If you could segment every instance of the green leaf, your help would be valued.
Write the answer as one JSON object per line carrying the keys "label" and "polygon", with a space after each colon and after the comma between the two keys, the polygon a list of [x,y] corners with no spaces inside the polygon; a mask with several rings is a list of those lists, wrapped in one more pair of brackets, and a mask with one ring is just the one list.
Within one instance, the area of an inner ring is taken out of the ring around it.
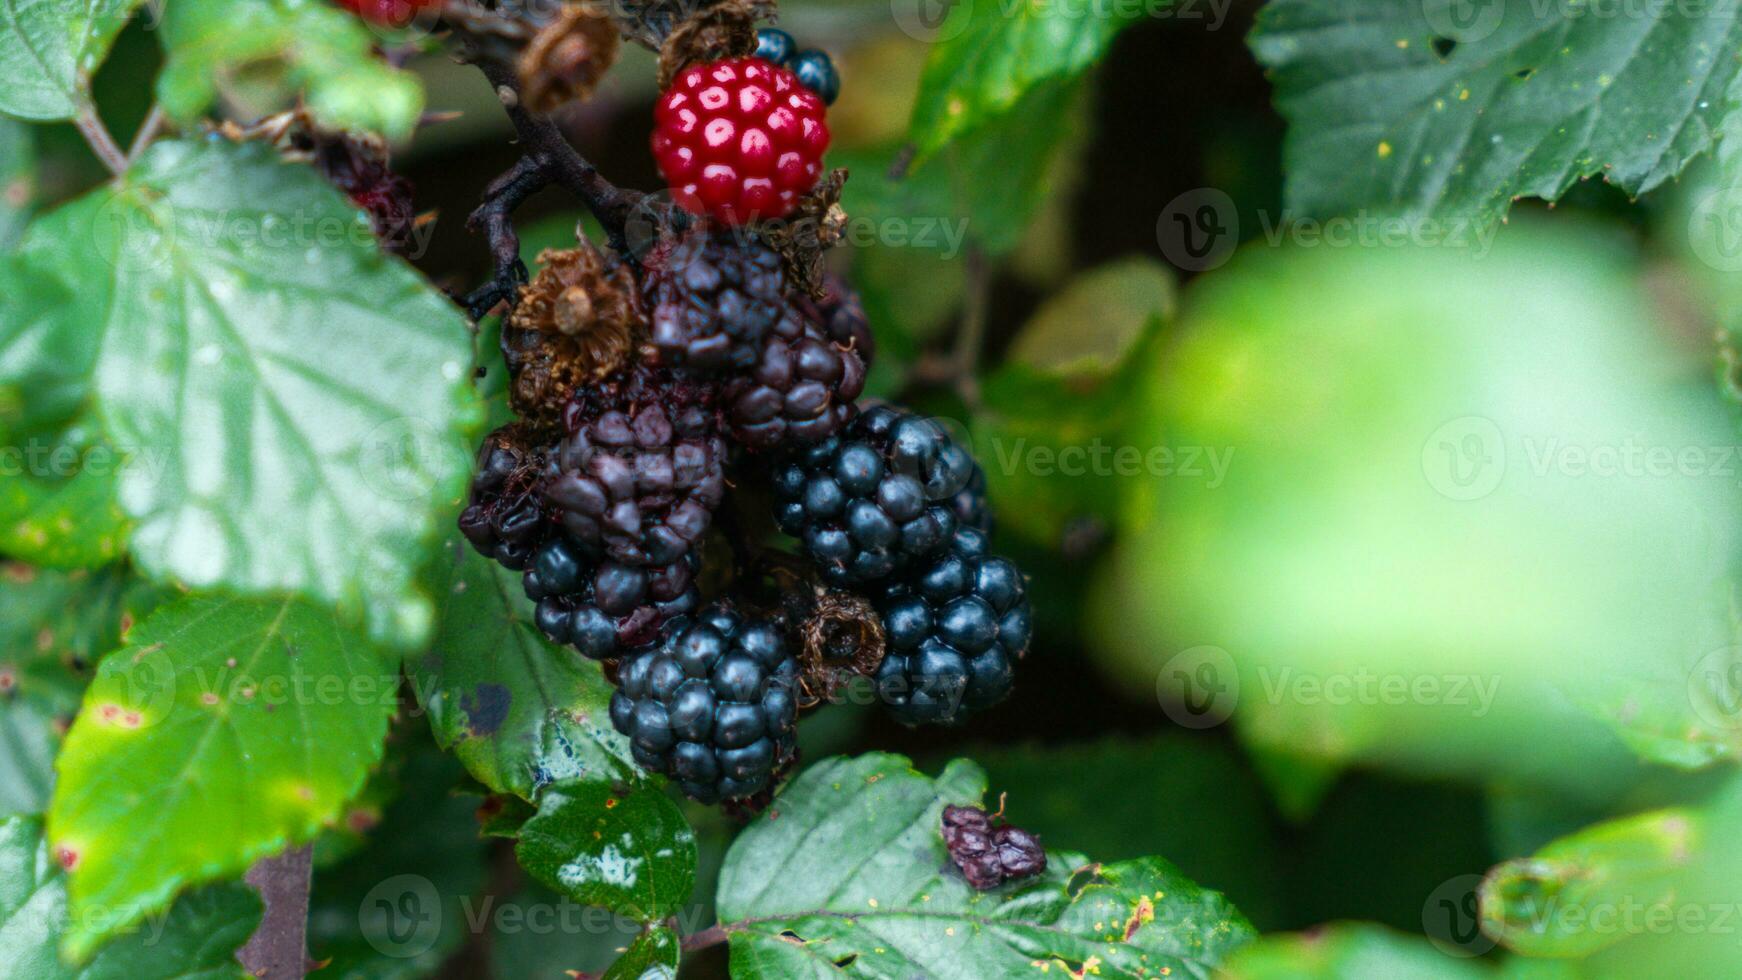
{"label": "green leaf", "polygon": [[137,523],[130,542],[135,562],[156,577],[247,592],[295,591],[336,605],[348,616],[368,616],[373,637],[407,646],[426,637],[432,612],[412,580],[463,490],[478,405],[465,376],[471,341],[460,312],[409,268],[379,251],[364,216],[308,168],[279,161],[268,146],[203,141],[158,143],[112,191],[85,198],[35,223],[27,247],[36,268],[49,263],[75,290],[67,321],[102,339],[94,393],[109,443],[154,464],[119,468],[121,508]]}
{"label": "green leaf", "polygon": [[438,744],[456,754],[473,776],[493,791],[535,801],[541,789],[554,782],[632,780],[637,778],[626,740],[612,729],[607,711],[612,690],[599,665],[548,641],[536,628],[518,576],[487,560],[456,538],[435,576],[434,594],[445,597],[436,635],[427,653],[405,664],[422,707],[428,712]]}
{"label": "green leaf", "polygon": [[1231,459],[1223,481],[1131,481],[1123,487],[1118,553],[1089,591],[1096,644],[1130,682],[1155,691],[1158,680],[1193,673],[1228,694],[1233,723],[1246,743],[1331,765],[1375,766],[1418,776],[1537,786],[1591,803],[1612,799],[1640,777],[1639,738],[1622,738],[1630,718],[1639,736],[1687,735],[1700,753],[1716,743],[1733,756],[1737,727],[1703,720],[1689,696],[1690,671],[1724,634],[1713,618],[1713,587],[1726,581],[1742,532],[1735,482],[1717,447],[1734,443],[1734,426],[1708,385],[1689,382],[1631,265],[1634,255],[1592,227],[1516,220],[1483,257],[1416,246],[1249,249],[1191,287],[1174,344],[1144,386],[1127,441],[1213,449]]}
{"label": "green leaf", "polygon": [[98,351],[98,336],[75,315],[75,288],[21,256],[0,256],[0,432],[15,436],[34,435],[67,424],[79,413],[88,395]]}
{"label": "green leaf", "polygon": [[1681,810],[1664,810],[1600,824],[1551,843],[1531,857],[1504,862],[1490,871],[1479,892],[1483,931],[1516,952],[1531,956],[1582,957],[1627,939],[1630,932],[1619,919],[1609,928],[1599,919],[1567,914],[1567,910],[1621,909],[1627,905],[1647,908],[1674,905],[1684,866],[1700,852],[1696,838],[1712,831],[1700,816]]}
{"label": "green leaf", "polygon": [[252,890],[236,883],[213,886],[182,898],[171,910],[125,933],[78,968],[62,962],[57,951],[58,940],[69,929],[66,878],[56,863],[37,820],[16,818],[0,822],[0,958],[9,975],[40,980],[214,980],[247,976],[235,960],[235,952],[256,929],[262,912],[259,900]]}
{"label": "green leaf", "polygon": [[309,941],[312,957],[331,961],[324,972],[351,980],[395,980],[430,976],[477,931],[468,921],[484,888],[488,847],[479,839],[474,811],[477,798],[455,792],[464,772],[452,757],[439,752],[427,736],[408,737],[412,732],[401,726],[392,736],[384,769],[404,791],[386,806],[378,823],[362,830],[366,844],[336,865],[316,870],[311,894]]}
{"label": "green leaf", "polygon": [[1250,45],[1273,79],[1278,107],[1289,123],[1284,163],[1288,209],[1315,218],[1364,210],[1488,226],[1503,218],[1513,200],[1529,195],[1554,201],[1578,179],[1599,175],[1636,195],[1676,175],[1689,160],[1708,149],[1728,109],[1724,96],[1736,75],[1742,23],[1733,0],[1695,10],[1674,4],[1650,5],[1626,16],[1601,16],[1586,4],[1544,4],[1512,0],[1470,6],[1451,0],[1399,4],[1385,0],[1278,0],[1264,7]]}
{"label": "green leaf", "polygon": [[1352,922],[1305,934],[1268,935],[1234,953],[1223,967],[1226,980],[1311,980],[1362,977],[1383,977],[1387,980],[1480,980],[1494,975],[1494,971],[1478,961],[1456,959],[1441,952],[1419,937],[1410,937],[1378,925]]}
{"label": "green leaf", "polygon": [[[97,341],[79,316],[72,289],[23,255],[0,256],[0,435],[9,443],[0,450],[0,552],[50,568],[94,568],[112,561],[123,549],[127,525],[118,505],[115,470],[126,461],[101,444],[89,420],[83,418],[97,353]],[[0,127],[19,124],[0,119]]]}
{"label": "green leaf", "polygon": [[719,891],[720,916],[730,936],[734,977],[837,976],[848,964],[858,976],[905,976],[948,973],[966,976],[1015,976],[1043,966],[1079,973],[1092,966],[1099,977],[1208,976],[1223,956],[1254,935],[1250,925],[1225,899],[1190,882],[1159,857],[1101,865],[1067,852],[1049,853],[1048,871],[1029,882],[977,893],[952,869],[939,830],[945,804],[979,804],[986,788],[984,773],[965,759],[950,763],[935,781],[913,770],[904,757],[874,754],[818,762],[787,787],[770,810],[741,834],[727,856]]}
{"label": "green leaf", "polygon": [[916,164],[906,179],[940,181],[956,204],[951,212],[968,219],[967,231],[974,244],[994,256],[1014,251],[1055,180],[1064,159],[1061,150],[1082,136],[1078,123],[1086,114],[1082,99],[1083,85],[1063,80],[1042,85],[1027,92],[1012,112],[961,130],[947,145],[923,163]]}
{"label": "green leaf", "polygon": [[1049,297],[1016,336],[1008,353],[1009,360],[1048,374],[1077,377],[1106,378],[1128,364],[1158,320],[1173,320],[1176,302],[1173,272],[1153,257],[1141,256],[1120,260],[1083,273],[1062,290]]}
{"label": "green leaf", "polygon": [[0,116],[0,250],[11,249],[21,234],[33,204],[36,191],[35,171],[37,166],[34,136],[30,126],[8,117]]}
{"label": "green leaf", "polygon": [[671,980],[676,977],[681,955],[680,943],[675,931],[663,926],[655,926],[641,934],[604,974],[602,980]]}
{"label": "green leaf", "polygon": [[1701,803],[1646,812],[1599,823],[1549,844],[1529,858],[1505,862],[1490,870],[1480,891],[1483,932],[1525,956],[1580,957],[1572,962],[1583,977],[1627,977],[1647,975],[1722,976],[1735,961],[1735,884],[1742,870],[1742,784],[1732,772],[1728,781]]}
{"label": "green leaf", "polygon": [[940,25],[923,74],[910,125],[910,137],[921,161],[964,133],[990,121],[1010,122],[1009,116],[1024,115],[1023,124],[1037,128],[1050,126],[1051,117],[1034,118],[1018,111],[1023,100],[1036,90],[1079,78],[1103,56],[1117,32],[1142,17],[1147,9],[1141,4],[1082,4],[1015,2],[1011,0],[965,0],[950,7],[947,19]]}
{"label": "green leaf", "polygon": [[1171,479],[1193,479],[1219,483],[1231,461],[1224,453],[1176,445],[1162,438],[1126,438],[1126,428],[1135,422],[1143,388],[1149,382],[1165,329],[1152,310],[1135,333],[1118,342],[1124,349],[1116,366],[1104,359],[1079,361],[1076,373],[1063,373],[1059,367],[1038,368],[1021,361],[1010,362],[983,381],[981,407],[972,420],[972,440],[1000,525],[1046,547],[1058,548],[1070,527],[1087,518],[1108,526],[1116,521],[1121,497],[1135,483],[1151,484]]}
{"label": "green leaf", "polygon": [[610,909],[651,923],[675,913],[689,897],[696,883],[696,836],[675,803],[661,790],[643,787],[620,791],[599,782],[585,782],[554,786],[542,795],[538,813],[522,826],[515,852],[521,866],[535,879],[584,904]]}
{"label": "green leaf", "polygon": [[132,454],[117,451],[101,441],[89,420],[81,420],[63,430],[46,435],[35,434],[20,438],[17,445],[0,450],[0,552],[43,566],[70,569],[90,569],[107,565],[122,554],[131,525],[118,502],[119,477],[128,470],[157,474],[167,460],[148,451]]}
{"label": "green leaf", "polygon": [[33,120],[61,120],[73,118],[89,101],[89,82],[131,14],[145,0],[0,0],[0,111]]}
{"label": "green leaf", "polygon": [[[1282,919],[1283,861],[1275,840],[1264,790],[1246,767],[1238,746],[1213,736],[1174,732],[1146,738],[1114,737],[1061,746],[990,747],[973,752],[973,757],[986,771],[992,797],[1005,803],[1010,820],[1046,842],[1063,842],[1105,861],[1129,859],[1164,853],[1192,880],[1221,892],[1259,926]],[[1111,786],[1119,786],[1119,806],[1105,806],[1105,794]],[[1202,819],[1210,811],[1218,815],[1214,821]]]}
{"label": "green leaf", "polygon": [[362,20],[333,5],[305,0],[177,0],[166,9],[160,31],[167,61],[157,85],[158,99],[173,118],[191,124],[220,96],[219,82],[244,68],[258,78],[269,65],[282,73],[282,99],[300,91],[314,117],[333,128],[376,130],[398,140],[411,134],[423,109],[423,92],[416,75],[392,68],[373,51],[374,40]]}
{"label": "green leaf", "polygon": [[0,565],[0,578],[8,598],[8,617],[0,623],[0,816],[42,813],[47,807],[53,787],[53,761],[80,702],[89,670],[100,652],[115,648],[126,629],[162,598],[118,569],[63,574],[11,563]]}
{"label": "green leaf", "polygon": [[242,872],[257,859],[313,838],[361,788],[381,756],[382,739],[397,705],[397,670],[388,659],[342,629],[331,613],[295,600],[195,598],[162,607],[133,629],[125,646],[103,660],[58,762],[59,781],[49,815],[50,836],[70,871],[75,927],[66,937],[65,950],[74,959],[85,956],[113,932],[164,906],[184,886]]}

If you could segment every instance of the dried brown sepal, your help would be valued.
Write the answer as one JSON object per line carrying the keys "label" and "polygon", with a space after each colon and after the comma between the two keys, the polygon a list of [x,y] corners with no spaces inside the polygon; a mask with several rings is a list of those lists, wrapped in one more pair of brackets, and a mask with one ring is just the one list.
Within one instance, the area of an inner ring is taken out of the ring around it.
{"label": "dried brown sepal", "polygon": [[617,372],[632,356],[646,325],[646,314],[630,269],[609,259],[588,242],[572,250],[547,250],[539,256],[540,272],[523,290],[502,332],[501,346],[511,378],[510,404],[521,417],[542,425],[555,425],[563,407],[576,388]]}
{"label": "dried brown sepal", "polygon": [[567,103],[587,99],[616,61],[620,44],[617,25],[603,5],[589,2],[565,4],[552,22],[541,29],[528,45],[518,61],[522,103],[532,112],[547,113]]}
{"label": "dried brown sepal", "polygon": [[781,219],[758,224],[757,234],[767,246],[781,256],[790,286],[818,302],[824,301],[828,296],[825,253],[841,242],[848,217],[839,202],[849,171],[844,168],[835,168],[822,178],[816,186],[801,199],[792,213]]}
{"label": "dried brown sepal", "polygon": [[797,701],[800,708],[809,708],[829,699],[853,676],[874,677],[885,656],[887,643],[882,621],[870,603],[862,597],[838,590],[816,588],[810,614],[797,625],[797,634],[800,644],[798,655],[801,671]]}
{"label": "dried brown sepal", "polygon": [[667,89],[677,75],[692,64],[751,55],[756,49],[756,22],[772,18],[776,8],[773,0],[720,0],[693,13],[675,24],[661,46],[657,78],[660,90]]}

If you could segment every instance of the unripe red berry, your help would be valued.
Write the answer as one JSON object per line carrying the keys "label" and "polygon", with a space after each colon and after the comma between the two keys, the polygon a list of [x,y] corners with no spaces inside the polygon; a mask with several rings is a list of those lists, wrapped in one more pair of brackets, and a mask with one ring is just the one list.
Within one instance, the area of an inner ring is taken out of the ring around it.
{"label": "unripe red berry", "polygon": [[398,27],[407,26],[419,10],[437,5],[442,0],[336,0],[340,5],[366,20],[374,23]]}
{"label": "unripe red berry", "polygon": [[800,83],[794,73],[760,58],[748,57],[695,65],[681,72],[656,105],[652,148],[657,164],[678,203],[689,210],[734,225],[786,216],[817,182],[830,138],[823,99]]}

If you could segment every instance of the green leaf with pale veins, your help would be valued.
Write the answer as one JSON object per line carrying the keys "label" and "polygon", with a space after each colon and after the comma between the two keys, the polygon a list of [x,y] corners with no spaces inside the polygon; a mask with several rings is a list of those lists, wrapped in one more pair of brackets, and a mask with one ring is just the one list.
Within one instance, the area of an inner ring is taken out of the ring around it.
{"label": "green leaf with pale veins", "polygon": [[1707,150],[1728,111],[1724,96],[1742,66],[1742,12],[1734,0],[1699,5],[1647,4],[1625,16],[1604,16],[1597,5],[1504,0],[1474,6],[1457,0],[1399,3],[1392,0],[1277,0],[1264,6],[1250,44],[1274,82],[1277,106],[1289,123],[1284,162],[1288,208],[1313,218],[1371,211],[1487,226],[1504,217],[1512,200],[1529,195],[1554,201],[1577,180],[1599,174],[1633,194],[1643,193],[1676,175],[1689,160]]}
{"label": "green leaf with pale veins", "polygon": [[649,923],[673,915],[690,896],[696,881],[696,836],[673,800],[658,788],[633,788],[623,792],[600,782],[559,785],[542,794],[539,810],[520,830],[516,853],[519,863],[533,878],[583,904],[605,908]]}
{"label": "green leaf with pale veins", "polygon": [[442,614],[429,651],[405,665],[439,744],[455,753],[473,776],[493,791],[535,800],[541,789],[554,782],[632,780],[638,777],[626,740],[612,728],[607,711],[612,690],[599,665],[548,641],[537,629],[518,574],[507,571],[456,539],[437,572],[431,591],[442,599]]}
{"label": "green leaf with pale veins", "polygon": [[103,659],[57,764],[59,779],[49,813],[50,838],[68,866],[75,926],[63,944],[70,957],[83,957],[116,931],[163,907],[187,885],[241,873],[259,858],[313,838],[360,789],[381,758],[386,727],[397,706],[398,674],[393,661],[343,629],[330,612],[296,600],[194,597],[160,608],[131,631],[125,646]]}
{"label": "green leaf with pale veins", "polygon": [[263,64],[280,66],[287,90],[279,94],[286,99],[300,92],[315,118],[335,128],[380,131],[395,139],[410,135],[424,106],[422,86],[414,74],[393,68],[373,50],[376,39],[362,20],[334,5],[308,0],[176,0],[166,10],[160,32],[167,62],[157,84],[158,99],[173,118],[190,123],[218,99],[223,80],[240,68],[259,69]]}
{"label": "green leaf with pale veins", "polygon": [[1046,966],[1079,973],[1092,966],[1101,978],[1207,977],[1226,954],[1254,936],[1252,928],[1227,900],[1188,881],[1163,859],[1147,858],[1102,865],[1070,852],[1048,852],[1048,870],[1033,879],[978,893],[953,869],[941,838],[941,813],[946,804],[980,804],[986,788],[984,772],[968,760],[953,761],[935,780],[913,770],[906,758],[873,754],[818,762],[785,789],[768,811],[741,834],[728,855],[719,887],[719,915],[730,935],[733,977],[1015,976]]}
{"label": "green leaf with pale veins", "polygon": [[93,395],[109,444],[148,463],[119,469],[120,508],[135,522],[129,545],[137,565],[158,578],[249,593],[295,592],[331,603],[348,616],[368,616],[373,636],[406,647],[426,639],[433,612],[413,581],[463,492],[473,429],[482,414],[466,377],[471,338],[458,310],[404,263],[379,251],[365,217],[307,167],[282,162],[263,145],[181,141],[156,144],[121,182],[37,221],[25,246],[33,268],[52,268],[76,287],[67,322],[101,339]]}
{"label": "green leaf with pale veins", "polygon": [[[1078,79],[1104,56],[1116,33],[1142,16],[1146,8],[1140,4],[1057,3],[1046,0],[963,0],[950,6],[947,19],[938,27],[915,102],[909,133],[921,161],[969,130],[1013,113],[1028,95],[1043,86]],[[1048,129],[1052,120],[1026,118],[1023,125]]]}
{"label": "green leaf with pale veins", "polygon": [[57,943],[68,928],[67,880],[43,836],[42,824],[36,819],[16,818],[0,822],[0,961],[8,975],[36,980],[214,980],[246,977],[234,954],[256,929],[261,915],[260,901],[253,890],[236,883],[218,884],[182,898],[168,911],[123,934],[82,965],[70,965],[59,958]]}
{"label": "green leaf with pale veins", "polygon": [[0,0],[0,111],[35,121],[72,119],[89,100],[89,81],[131,14],[145,0]]}

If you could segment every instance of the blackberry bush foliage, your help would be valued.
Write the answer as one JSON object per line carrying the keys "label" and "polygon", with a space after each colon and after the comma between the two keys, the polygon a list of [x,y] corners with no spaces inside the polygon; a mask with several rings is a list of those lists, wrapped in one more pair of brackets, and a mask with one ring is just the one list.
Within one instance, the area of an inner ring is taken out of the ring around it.
{"label": "blackberry bush foliage", "polygon": [[[1629,891],[1728,909],[1742,865],[1742,657],[1728,647],[1742,513],[1718,466],[1652,465],[1736,441],[1719,399],[1739,400],[1734,194],[1742,30],[1671,4],[1631,17],[1587,17],[1581,4],[1488,4],[1495,23],[1442,23],[1445,3],[1273,0],[1228,11],[1239,30],[1130,31],[1135,10],[1094,4],[782,11],[773,0],[179,0],[0,3],[0,949],[28,977],[406,976],[732,976],[1235,977],[1524,973],[1541,957],[1585,978],[1736,972],[1724,930],[1625,930],[1598,938],[1519,904],[1545,892],[1576,913]],[[1263,923],[1305,924],[1348,896],[1320,887],[1326,862],[1286,861],[1298,825],[1381,868],[1339,868],[1420,937],[1358,924],[1261,939],[1222,887]],[[514,897],[606,912],[619,932],[522,929],[457,914]],[[1166,174],[1241,172],[1239,187],[1185,189],[1158,179],[1149,104],[1166,105]],[[1661,186],[1629,229],[1651,275],[1587,230]],[[1475,864],[1445,882],[1420,876],[1423,821]],[[1586,191],[1500,231],[1512,202],[1601,176],[1625,194]],[[1187,98],[1135,98],[1215,71],[1226,54],[1269,85],[1197,86]],[[1287,205],[1282,229],[1254,229],[1234,191]],[[1349,215],[1367,216],[1335,250],[1302,247]],[[1282,159],[1285,182],[1224,164]],[[1371,806],[1347,807],[1346,770]]]}

